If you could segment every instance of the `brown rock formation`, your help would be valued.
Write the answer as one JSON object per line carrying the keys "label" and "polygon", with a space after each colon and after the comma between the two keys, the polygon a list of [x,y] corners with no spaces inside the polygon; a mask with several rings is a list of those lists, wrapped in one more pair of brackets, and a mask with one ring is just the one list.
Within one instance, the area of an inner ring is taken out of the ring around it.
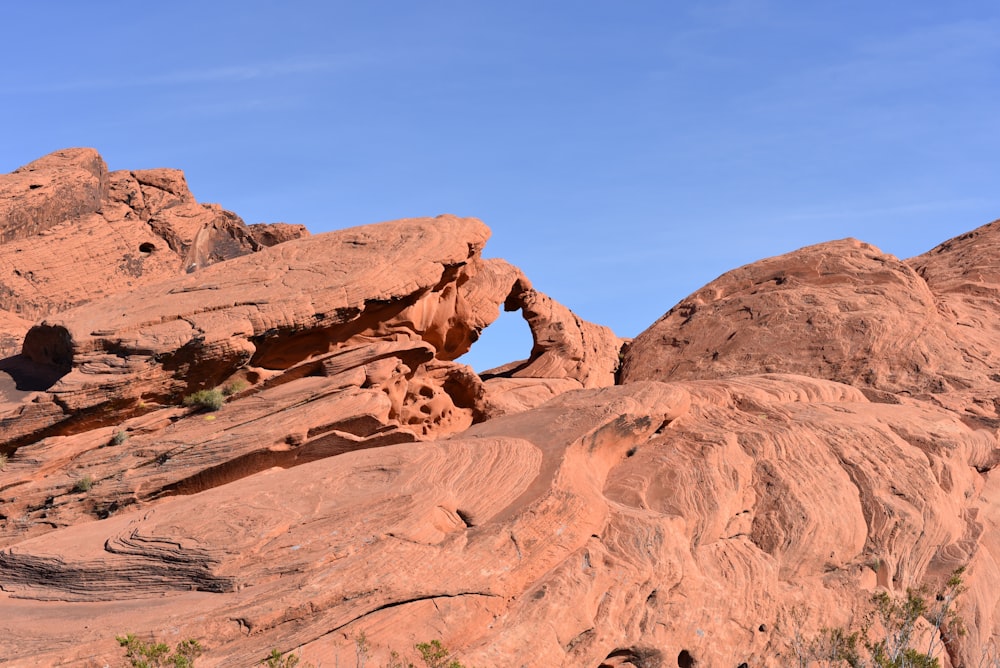
{"label": "brown rock formation", "polygon": [[96,213],[108,196],[108,177],[106,165],[94,149],[68,149],[43,157],[0,178],[0,245],[36,236],[66,221]]}
{"label": "brown rock formation", "polygon": [[[812,246],[730,271],[679,303],[634,341],[624,356],[621,380],[658,379],[723,378],[756,373],[797,373],[847,383],[879,392],[926,398],[943,393],[993,385],[991,378],[1000,368],[1000,359],[992,359],[989,340],[995,340],[993,325],[968,328],[989,313],[1000,314],[997,302],[979,299],[976,318],[963,325],[958,311],[970,296],[998,289],[993,277],[983,273],[944,247],[906,263],[863,242],[845,240]],[[997,236],[996,223],[981,229],[976,236]],[[938,277],[929,282],[923,275]]]}
{"label": "brown rock formation", "polygon": [[284,223],[257,223],[249,226],[253,238],[262,246],[270,247],[288,241],[304,237],[309,235],[308,230],[302,225],[295,225]]}
{"label": "brown rock formation", "polygon": [[604,387],[614,384],[623,342],[607,327],[583,321],[567,308],[532,287],[527,278],[519,276],[503,305],[506,311],[520,310],[533,336],[533,346],[528,359],[509,363],[483,373],[484,385],[483,413],[491,417],[522,411],[539,405],[559,394],[576,389]]}
{"label": "brown rock formation", "polygon": [[[149,404],[178,404],[185,393],[221,384],[239,371],[242,378],[274,385],[312,374],[334,376],[384,360],[378,369],[370,368],[362,380],[368,387],[395,383],[404,396],[415,367],[434,358],[448,361],[466,352],[476,326],[474,317],[451,323],[467,306],[457,284],[470,281],[476,266],[464,266],[479,252],[489,233],[479,221],[446,217],[384,224],[291,242],[180,278],[145,287],[141,294],[90,303],[34,326],[25,337],[22,356],[28,368],[20,377],[31,378],[30,369],[57,370],[61,375],[46,397],[31,407],[50,418],[28,422],[21,420],[22,406],[1,420],[11,438],[34,438],[64,419],[59,434],[89,428],[121,419]],[[407,352],[348,355],[351,349],[365,349],[381,341]],[[403,396],[398,397],[394,409],[399,413]],[[441,418],[442,407],[430,416]]]}
{"label": "brown rock formation", "polygon": [[[679,303],[633,342],[624,355],[621,381],[711,378],[737,380],[748,374],[781,372],[826,378],[857,387],[871,400],[888,405],[877,409],[879,420],[890,424],[890,433],[925,452],[941,453],[952,432],[898,425],[894,413],[939,407],[951,410],[950,419],[969,425],[984,445],[964,466],[974,471],[962,498],[979,500],[975,508],[953,509],[957,524],[927,527],[928,513],[954,505],[956,469],[935,462],[917,467],[925,478],[901,497],[917,499],[919,513],[899,522],[899,509],[885,497],[873,504],[861,493],[867,524],[867,551],[898,555],[896,565],[879,576],[879,583],[898,590],[929,579],[940,582],[946,568],[970,565],[971,598],[975,606],[977,641],[954,652],[955,665],[973,665],[996,630],[997,598],[992,583],[1000,555],[987,535],[995,522],[992,469],[997,464],[996,428],[1000,423],[996,390],[1000,360],[995,359],[998,277],[996,251],[1000,243],[1000,224],[994,222],[904,263],[864,243],[848,240],[817,245],[731,271]],[[852,484],[869,479],[900,493],[900,480],[908,478],[895,452],[877,471],[851,474]],[[887,524],[919,538],[893,549],[879,544],[878,534]],[[773,524],[783,543],[805,540],[789,533],[788,496],[772,507],[784,516]],[[919,541],[935,535],[940,542],[930,547]],[[874,447],[869,436],[856,435],[868,447]],[[774,461],[768,461],[768,480],[773,474]]]}
{"label": "brown rock formation", "polygon": [[[610,656],[658,657],[665,666],[684,650],[706,665],[790,665],[784,625],[798,609],[807,628],[848,623],[853,606],[879,585],[900,588],[971,562],[966,613],[976,620],[977,641],[993,629],[995,555],[987,552],[982,538],[995,530],[998,511],[989,472],[998,460],[995,435],[973,429],[943,409],[927,405],[875,404],[847,386],[790,375],[672,384],[646,383],[567,393],[532,411],[487,421],[454,438],[330,456],[286,471],[266,471],[226,484],[223,477],[151,506],[20,541],[0,554],[0,578],[18,615],[0,623],[26,654],[56,647],[51,656],[114,656],[106,629],[131,625],[211,638],[213,658],[223,665],[249,665],[276,646],[327,663],[353,656],[353,638],[364,632],[384,662],[390,647],[406,647],[412,639],[440,637],[473,665],[595,665]],[[228,444],[243,440],[231,420],[253,425],[247,414],[210,426],[196,416],[179,422],[163,436],[205,446],[201,467],[219,455],[204,430],[215,429]],[[67,494],[77,506],[121,487],[114,476],[97,481],[90,493]],[[149,447],[137,436],[118,455]],[[74,608],[80,621],[55,625]]]}
{"label": "brown rock formation", "polygon": [[32,320],[105,296],[126,291],[262,248],[239,217],[214,205],[199,205],[189,191],[182,172],[169,169],[107,172],[104,162],[93,149],[69,149],[46,156],[0,178],[0,308]]}
{"label": "brown rock formation", "polygon": [[[95,153],[80,150],[51,155],[0,181],[5,235],[0,260],[17,255],[21,274],[50,277],[32,301],[12,296],[0,319],[7,341],[0,371],[0,611],[0,663],[29,666],[118,664],[117,633],[170,642],[195,637],[208,649],[198,665],[250,667],[276,648],[324,665],[355,665],[356,638],[366,635],[373,665],[386,665],[394,648],[414,662],[413,643],[438,638],[469,666],[797,666],[792,640],[856,622],[873,592],[937,585],[957,567],[967,567],[959,613],[969,633],[960,637],[948,629],[942,668],[977,665],[1000,634],[1000,506],[997,367],[1000,223],[993,223],[905,263],[853,239],[823,244],[731,271],[680,303],[619,354],[623,341],[536,291],[516,267],[479,256],[490,232],[479,220],[452,216],[396,221],[309,237],[293,227],[245,227],[231,214],[193,202],[179,171],[106,172]],[[529,357],[481,375],[456,362],[500,312],[521,309],[535,339]],[[126,243],[112,254],[91,257],[95,288],[57,284],[41,238],[66,246],[110,228]],[[155,245],[127,283],[116,261],[141,235]],[[230,395],[217,413],[180,405],[185,394],[217,387]],[[11,278],[10,295],[27,294]]]}

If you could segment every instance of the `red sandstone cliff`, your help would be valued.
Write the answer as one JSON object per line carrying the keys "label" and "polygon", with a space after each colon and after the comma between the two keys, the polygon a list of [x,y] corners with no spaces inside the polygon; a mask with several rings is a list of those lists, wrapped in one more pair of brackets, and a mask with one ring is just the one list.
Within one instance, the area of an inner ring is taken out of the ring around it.
{"label": "red sandstone cliff", "polygon": [[[988,225],[905,262],[851,239],[823,244],[733,270],[681,302],[627,346],[606,328],[582,320],[540,292],[514,266],[479,255],[491,234],[481,221],[451,216],[396,221],[308,237],[295,226],[248,227],[228,211],[194,202],[179,171],[108,172],[96,152],[78,149],[53,154],[0,178],[0,449],[7,457],[0,478],[0,664],[116,666],[122,655],[113,636],[130,632],[171,642],[193,636],[208,649],[197,665],[251,666],[276,648],[324,665],[355,665],[355,640],[364,633],[375,665],[436,637],[467,665],[483,666],[792,666],[795,635],[849,624],[875,592],[938,584],[959,566],[967,568],[958,610],[968,633],[950,635],[942,666],[974,666],[1000,634],[1000,484],[993,471],[999,462],[1000,222]],[[529,357],[480,376],[456,361],[502,309],[521,310],[535,338]],[[184,396],[219,386],[231,394],[217,413],[183,405]]]}

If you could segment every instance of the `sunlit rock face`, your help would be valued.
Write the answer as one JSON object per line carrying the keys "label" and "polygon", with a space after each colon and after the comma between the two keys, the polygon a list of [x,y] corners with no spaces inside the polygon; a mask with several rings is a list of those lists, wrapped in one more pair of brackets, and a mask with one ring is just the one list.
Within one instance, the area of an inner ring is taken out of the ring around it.
{"label": "sunlit rock face", "polygon": [[[938,586],[958,567],[966,567],[958,609],[967,633],[944,627],[942,667],[975,666],[997,636],[1000,496],[997,480],[999,225],[988,225],[905,262],[854,239],[821,244],[734,270],[688,297],[628,344],[537,290],[516,266],[481,255],[491,231],[477,219],[448,216],[393,221],[311,236],[295,225],[245,226],[233,213],[194,202],[181,172],[167,169],[108,173],[96,151],[75,148],[47,156],[0,179],[0,451],[0,658],[11,665],[116,665],[123,659],[114,636],[130,632],[170,643],[196,637],[206,649],[198,665],[254,666],[276,648],[318,665],[355,665],[363,635],[370,665],[389,665],[392,651],[416,663],[415,643],[437,639],[467,666],[796,666],[795,638],[812,638],[824,627],[854,625],[874,592]],[[458,361],[503,309],[522,312],[534,339],[525,357],[479,375]],[[197,391],[218,392],[215,412],[190,400]]]}

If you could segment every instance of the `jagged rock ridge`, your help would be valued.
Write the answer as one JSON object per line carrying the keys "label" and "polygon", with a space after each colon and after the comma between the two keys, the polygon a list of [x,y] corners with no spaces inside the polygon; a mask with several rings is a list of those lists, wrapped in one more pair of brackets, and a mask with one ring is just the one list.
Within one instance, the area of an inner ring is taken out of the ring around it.
{"label": "jagged rock ridge", "polygon": [[[997,336],[1000,223],[991,223],[905,263],[853,239],[823,244],[733,270],[681,302],[629,345],[534,289],[517,267],[480,256],[490,232],[481,221],[453,216],[396,221],[308,237],[295,226],[245,226],[233,214],[196,204],[176,170],[108,173],[96,152],[78,149],[53,154],[0,179],[0,339],[0,448],[8,456],[0,481],[0,661],[15,665],[102,665],[117,661],[116,633],[203,640],[206,665],[253,666],[273,648],[296,651],[308,661],[352,665],[357,634],[368,637],[375,666],[418,642],[438,637],[469,666],[554,666],[791,665],[791,635],[848,623],[874,591],[938,583],[958,566],[967,567],[960,611],[969,633],[950,637],[943,666],[974,666],[998,633],[1000,534]],[[502,308],[522,311],[535,340],[527,359],[479,375],[457,361]],[[232,395],[218,413],[180,405],[186,393],[221,386]],[[70,245],[78,246],[87,281],[54,278]],[[30,296],[21,281],[31,271],[41,287]],[[87,245],[102,230],[113,230],[116,241]]]}

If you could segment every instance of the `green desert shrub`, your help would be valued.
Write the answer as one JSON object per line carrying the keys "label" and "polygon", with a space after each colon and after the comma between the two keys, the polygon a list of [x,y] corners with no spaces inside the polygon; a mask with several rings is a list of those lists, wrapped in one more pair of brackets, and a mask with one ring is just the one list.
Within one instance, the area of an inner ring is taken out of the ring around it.
{"label": "green desert shrub", "polygon": [[[131,633],[124,636],[116,636],[116,641],[126,650],[126,657],[133,668],[193,668],[195,659],[204,652],[197,640],[190,639],[177,644],[173,651],[163,642],[144,642]],[[414,645],[426,668],[464,668],[463,664],[455,660],[449,660],[449,650],[445,648],[439,640]],[[299,656],[292,652],[284,653],[277,649],[272,649],[269,655],[255,665],[267,668],[315,668],[313,663],[302,664]],[[364,668],[370,654],[370,646],[364,634],[360,634],[355,640],[356,648],[356,668]],[[389,662],[384,668],[418,668],[412,663],[403,661],[397,652],[393,651]]]}
{"label": "green desert shrub", "polygon": [[208,389],[204,390],[200,390],[192,394],[185,396],[183,400],[183,405],[189,407],[201,408],[213,411],[219,410],[225,402],[225,398],[222,392],[217,389]]}
{"label": "green desert shrub", "polygon": [[89,491],[93,487],[94,481],[93,476],[86,474],[77,480],[74,485],[73,491],[77,493],[84,493]]}
{"label": "green desert shrub", "polygon": [[225,397],[229,397],[238,394],[246,389],[248,386],[247,382],[243,380],[235,380],[223,386],[222,393]]}
{"label": "green desert shrub", "polygon": [[117,636],[116,639],[126,651],[126,657],[133,668],[193,668],[195,659],[204,652],[197,640],[189,639],[178,643],[172,653],[167,644],[161,642],[157,643],[146,643],[130,633],[125,636]]}
{"label": "green desert shrub", "polygon": [[265,660],[257,665],[269,668],[296,668],[299,664],[299,657],[293,653],[284,654],[276,649],[272,649],[271,653]]}
{"label": "green desert shrub", "polygon": [[[810,639],[803,637],[796,627],[791,642],[796,667],[804,668],[815,666],[849,666],[853,668],[941,668],[937,657],[943,650],[942,643],[947,643],[949,638],[964,631],[954,606],[956,597],[963,592],[962,579],[964,568],[956,570],[942,588],[932,594],[927,588],[907,589],[905,596],[897,596],[883,590],[874,594],[870,600],[871,608],[858,627],[852,630],[843,628],[825,628],[816,636]],[[924,647],[915,647],[918,631],[918,623],[922,618],[934,630]],[[792,619],[799,626],[802,620],[793,615]]]}
{"label": "green desert shrub", "polygon": [[123,430],[116,430],[110,440],[108,445],[117,446],[123,444],[128,438],[127,432]]}
{"label": "green desert shrub", "polygon": [[449,660],[448,657],[450,653],[442,644],[439,640],[432,640],[427,643],[419,643],[415,646],[427,668],[464,668],[461,663],[456,660]]}
{"label": "green desert shrub", "polygon": [[[463,664],[456,660],[448,658],[451,652],[438,640],[432,640],[426,643],[419,643],[414,646],[426,668],[466,668]],[[413,663],[406,661],[395,651],[391,651],[389,661],[383,668],[418,668]]]}

